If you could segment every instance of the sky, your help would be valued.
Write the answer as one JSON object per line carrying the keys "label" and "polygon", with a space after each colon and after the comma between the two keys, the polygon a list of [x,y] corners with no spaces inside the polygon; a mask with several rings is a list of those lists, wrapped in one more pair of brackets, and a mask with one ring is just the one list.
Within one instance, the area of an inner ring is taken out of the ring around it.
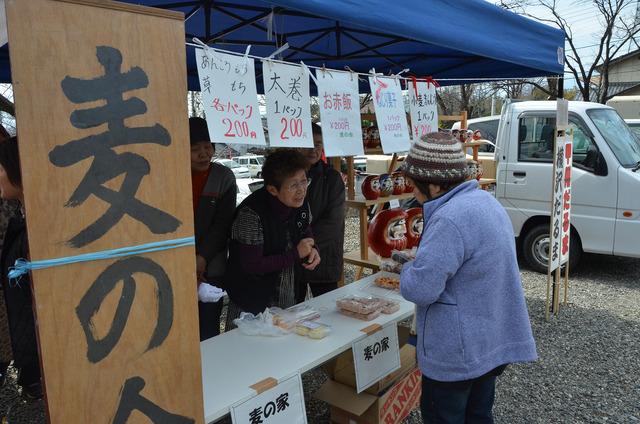
{"label": "sky", "polygon": [[[600,17],[600,13],[590,0],[557,0],[557,10],[562,17],[567,21],[573,33],[574,44],[576,45],[581,58],[585,66],[590,66],[595,56],[597,47],[599,43],[598,39],[602,34],[604,30],[604,23]],[[538,6],[536,7],[529,7],[526,9],[529,14],[544,19],[551,19],[552,15],[543,7]],[[623,10],[625,15],[632,17],[635,16],[638,1],[634,0],[627,0]],[[573,74],[565,66],[565,88],[570,88],[575,85]],[[623,55],[637,48],[633,43],[629,43],[618,52],[618,55]],[[492,0],[491,3],[499,3],[499,0]],[[569,50],[568,42],[565,47]],[[640,36],[637,41],[640,43]]]}

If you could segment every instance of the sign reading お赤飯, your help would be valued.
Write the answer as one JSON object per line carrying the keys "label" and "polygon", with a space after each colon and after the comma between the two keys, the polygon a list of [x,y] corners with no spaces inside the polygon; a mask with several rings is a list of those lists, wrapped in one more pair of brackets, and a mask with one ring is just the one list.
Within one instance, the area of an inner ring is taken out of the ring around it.
{"label": "sign reading \u304a\u8d64\u98ef", "polygon": [[[193,217],[191,194],[183,189],[190,184],[189,142],[185,96],[185,52],[183,15],[179,13],[109,2],[32,0],[6,2],[11,56],[30,257],[33,261],[62,258],[144,244],[193,237]],[[126,424],[131,416],[155,423],[178,424],[203,423],[199,335],[194,305],[196,301],[195,250],[189,246],[167,250],[65,265],[33,271],[31,280],[49,420],[54,423]]]}
{"label": "sign reading \u304a\u8d64\u98ef", "polygon": [[399,78],[392,78],[376,76],[370,76],[369,79],[374,104],[375,114],[383,150],[385,154],[408,151],[410,146],[410,142],[407,121]]}
{"label": "sign reading \u304a\u8d64\u98ef", "polygon": [[283,64],[265,60],[263,64],[263,79],[265,95],[270,147],[313,147],[313,142],[311,126],[309,87],[309,78],[305,69],[300,66]]}
{"label": "sign reading \u304a\u8d64\u98ef", "polygon": [[205,114],[212,142],[260,145],[265,145],[264,134],[258,104],[255,77],[254,60],[248,57],[234,55],[220,52],[209,48],[205,49],[196,48],[195,53]]}
{"label": "sign reading \u304a\u8d64\u98ef", "polygon": [[327,157],[364,155],[359,107],[358,74],[328,70],[316,70],[316,75],[318,91],[318,99],[320,111],[324,149]]}

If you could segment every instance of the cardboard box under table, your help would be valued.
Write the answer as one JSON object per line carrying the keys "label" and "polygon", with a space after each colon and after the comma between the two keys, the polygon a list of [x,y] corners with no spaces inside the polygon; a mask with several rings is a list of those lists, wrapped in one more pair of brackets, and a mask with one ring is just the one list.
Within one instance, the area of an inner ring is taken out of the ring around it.
{"label": "cardboard box under table", "polygon": [[415,347],[406,343],[408,339],[408,328],[399,326],[398,331],[401,367],[380,380],[359,395],[356,391],[356,378],[352,351],[348,350],[324,366],[330,378],[313,396],[331,405],[331,420],[336,423],[353,424],[392,424],[399,423],[414,409],[418,406],[421,393],[421,372],[416,367]]}

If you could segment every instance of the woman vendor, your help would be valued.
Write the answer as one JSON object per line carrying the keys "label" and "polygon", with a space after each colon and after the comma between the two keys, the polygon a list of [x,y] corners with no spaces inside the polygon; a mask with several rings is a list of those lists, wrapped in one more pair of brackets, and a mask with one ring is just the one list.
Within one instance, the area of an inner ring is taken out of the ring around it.
{"label": "woman vendor", "polygon": [[306,173],[309,163],[301,153],[290,149],[279,149],[267,156],[262,171],[264,186],[247,197],[238,208],[231,230],[231,240],[225,278],[225,287],[231,299],[227,323],[231,322],[242,311],[258,313],[271,306],[287,307],[295,305],[297,280],[295,269],[297,264],[308,270],[314,270],[320,262],[320,256],[311,233],[310,225],[311,219],[310,210],[305,198],[309,181]]}

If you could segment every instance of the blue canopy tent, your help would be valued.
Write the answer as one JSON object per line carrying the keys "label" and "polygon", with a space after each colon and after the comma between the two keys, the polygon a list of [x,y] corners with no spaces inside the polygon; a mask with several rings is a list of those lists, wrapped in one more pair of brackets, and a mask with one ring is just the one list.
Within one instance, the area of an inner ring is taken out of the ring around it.
{"label": "blue canopy tent", "polygon": [[[252,45],[251,54],[263,57],[268,56],[286,42],[291,47],[281,55],[283,60],[336,69],[348,66],[354,71],[367,72],[372,68],[384,73],[396,73],[406,68],[415,76],[431,76],[436,79],[456,78],[470,82],[485,78],[528,77],[563,74],[564,35],[562,31],[509,12],[483,0],[405,0],[397,3],[383,0],[129,0],[124,2],[180,11],[185,14],[185,41],[190,42],[196,37],[213,47],[243,53],[248,45]],[[189,89],[199,90],[193,47],[187,46]],[[10,82],[10,72],[7,45],[0,50],[0,82]],[[440,81],[444,84],[460,84],[462,81]]]}

